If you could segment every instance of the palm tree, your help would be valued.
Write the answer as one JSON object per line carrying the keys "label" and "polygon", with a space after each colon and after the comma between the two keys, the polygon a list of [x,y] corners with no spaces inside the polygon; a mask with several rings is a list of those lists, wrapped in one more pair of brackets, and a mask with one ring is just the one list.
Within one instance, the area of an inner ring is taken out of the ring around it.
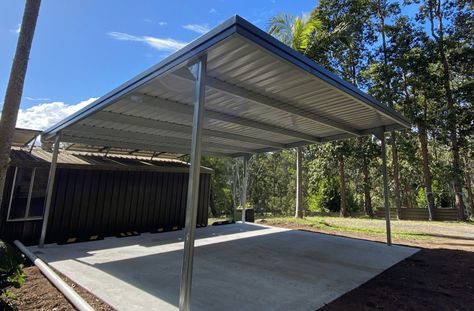
{"label": "palm tree", "polygon": [[281,13],[270,18],[269,23],[268,33],[272,35],[290,47],[304,54],[310,45],[312,37],[321,31],[321,25],[320,21],[310,16],[306,17],[295,17],[290,14]]}
{"label": "palm tree", "polygon": [[12,66],[0,121],[0,207],[3,196],[3,192],[6,174],[9,165],[11,144],[14,131],[17,119],[19,107],[22,95],[24,82],[28,64],[31,47],[39,11],[41,0],[27,0],[25,6],[21,27],[15,55]]}

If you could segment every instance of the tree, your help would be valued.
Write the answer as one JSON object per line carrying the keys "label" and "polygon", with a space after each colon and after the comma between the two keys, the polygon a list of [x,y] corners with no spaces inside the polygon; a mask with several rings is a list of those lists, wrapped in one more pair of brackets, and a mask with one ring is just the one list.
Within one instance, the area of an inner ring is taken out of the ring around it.
{"label": "tree", "polygon": [[[382,102],[394,109],[394,98],[391,85],[391,73],[389,59],[389,55],[387,47],[386,23],[386,19],[399,14],[399,8],[397,4],[390,3],[384,0],[375,0],[375,11],[378,18],[378,30],[382,39],[382,43],[380,49],[380,53],[382,56],[382,76],[383,94],[379,97]],[[392,131],[390,142],[392,150],[392,165],[394,185],[394,189],[393,193],[395,201],[395,205],[397,213],[397,219],[401,218],[400,179],[398,158],[397,135],[395,131]]]}
{"label": "tree", "polygon": [[451,145],[452,157],[452,174],[453,186],[455,194],[455,205],[458,211],[458,217],[461,221],[466,219],[464,212],[464,204],[462,194],[462,188],[463,172],[461,168],[460,154],[458,141],[457,126],[457,120],[456,103],[453,94],[451,82],[451,72],[450,65],[447,54],[448,47],[445,37],[445,20],[448,15],[452,14],[453,7],[451,1],[445,1],[443,4],[441,0],[425,0],[420,7],[418,18],[421,20],[428,20],[432,36],[437,44],[439,60],[442,66],[442,79],[448,111],[447,123],[449,130],[449,137]]}
{"label": "tree", "polygon": [[[325,40],[325,36],[317,43],[312,45],[314,50],[309,54],[315,57],[320,57],[320,60],[330,66],[328,69],[340,74],[343,78],[358,87],[363,87],[366,83],[363,72],[368,66],[370,51],[370,45],[376,41],[373,32],[373,26],[370,20],[370,11],[367,1],[344,1],[320,1],[318,6],[312,15],[322,22],[321,28],[321,32],[331,34],[335,40],[329,41]],[[360,147],[362,148],[364,144],[356,144],[353,142],[337,142],[332,145],[338,161],[340,186],[341,188],[341,215],[347,216],[347,194],[345,175],[345,158],[350,156],[351,151]],[[370,178],[366,175],[363,180],[364,186],[364,196],[367,206],[371,206],[370,185]],[[369,171],[368,166],[371,160],[362,162],[362,172],[367,175]],[[322,47],[322,43],[327,44],[327,47]],[[354,153],[360,155],[364,152]],[[319,39],[316,35],[315,39]]]}
{"label": "tree", "polygon": [[3,197],[3,192],[7,170],[9,166],[11,145],[17,119],[23,88],[33,38],[36,26],[41,0],[27,0],[25,6],[21,27],[15,55],[12,66],[3,106],[0,122],[0,203]]}
{"label": "tree", "polygon": [[311,16],[307,18],[301,17],[295,17],[289,14],[281,13],[270,18],[269,22],[268,33],[272,35],[288,46],[302,53],[305,53],[310,44],[312,37],[319,32],[321,23],[316,19]]}
{"label": "tree", "polygon": [[421,30],[415,30],[413,26],[406,17],[399,17],[394,24],[388,31],[391,37],[392,65],[399,74],[399,80],[393,83],[400,94],[399,100],[400,104],[400,110],[416,125],[418,139],[420,144],[423,168],[423,174],[424,192],[429,213],[429,220],[433,220],[435,204],[432,188],[432,176],[430,166],[430,156],[428,148],[428,131],[434,122],[433,119],[438,111],[436,105],[436,101],[439,96],[439,92],[437,92],[436,78],[430,71],[430,63],[432,60],[433,48],[428,39]]}

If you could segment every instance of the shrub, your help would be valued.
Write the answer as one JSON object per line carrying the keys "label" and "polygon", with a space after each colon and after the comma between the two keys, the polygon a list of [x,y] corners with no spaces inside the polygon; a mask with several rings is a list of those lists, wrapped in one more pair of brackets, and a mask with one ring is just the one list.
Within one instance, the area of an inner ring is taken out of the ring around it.
{"label": "shrub", "polygon": [[10,298],[16,298],[16,296],[8,289],[12,287],[18,288],[24,283],[25,279],[22,269],[24,258],[22,254],[18,252],[15,248],[8,244],[0,240],[0,296]]}

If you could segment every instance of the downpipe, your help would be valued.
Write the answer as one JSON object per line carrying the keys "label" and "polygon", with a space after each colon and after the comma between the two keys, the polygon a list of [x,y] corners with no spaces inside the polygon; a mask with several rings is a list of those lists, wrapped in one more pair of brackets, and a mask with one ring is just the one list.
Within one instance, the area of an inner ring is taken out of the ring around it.
{"label": "downpipe", "polygon": [[94,311],[94,309],[56,274],[47,264],[35,255],[29,250],[19,241],[15,239],[14,243],[20,251],[24,253],[28,257],[30,261],[34,263],[52,284],[70,301],[70,303],[80,311]]}

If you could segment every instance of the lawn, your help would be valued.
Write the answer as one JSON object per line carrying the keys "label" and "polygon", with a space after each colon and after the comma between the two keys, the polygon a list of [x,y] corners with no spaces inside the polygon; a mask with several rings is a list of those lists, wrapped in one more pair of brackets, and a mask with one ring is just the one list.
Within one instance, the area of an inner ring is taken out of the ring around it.
{"label": "lawn", "polygon": [[[467,223],[457,222],[435,222],[421,221],[391,220],[393,242],[406,245],[434,248],[438,247],[447,248],[464,249],[474,251],[474,224],[471,222]],[[326,217],[308,217],[301,219],[297,219],[293,217],[268,217],[261,219],[255,221],[272,225],[319,232],[378,241],[385,241],[386,237],[385,220],[381,219],[332,217],[324,216]]]}

